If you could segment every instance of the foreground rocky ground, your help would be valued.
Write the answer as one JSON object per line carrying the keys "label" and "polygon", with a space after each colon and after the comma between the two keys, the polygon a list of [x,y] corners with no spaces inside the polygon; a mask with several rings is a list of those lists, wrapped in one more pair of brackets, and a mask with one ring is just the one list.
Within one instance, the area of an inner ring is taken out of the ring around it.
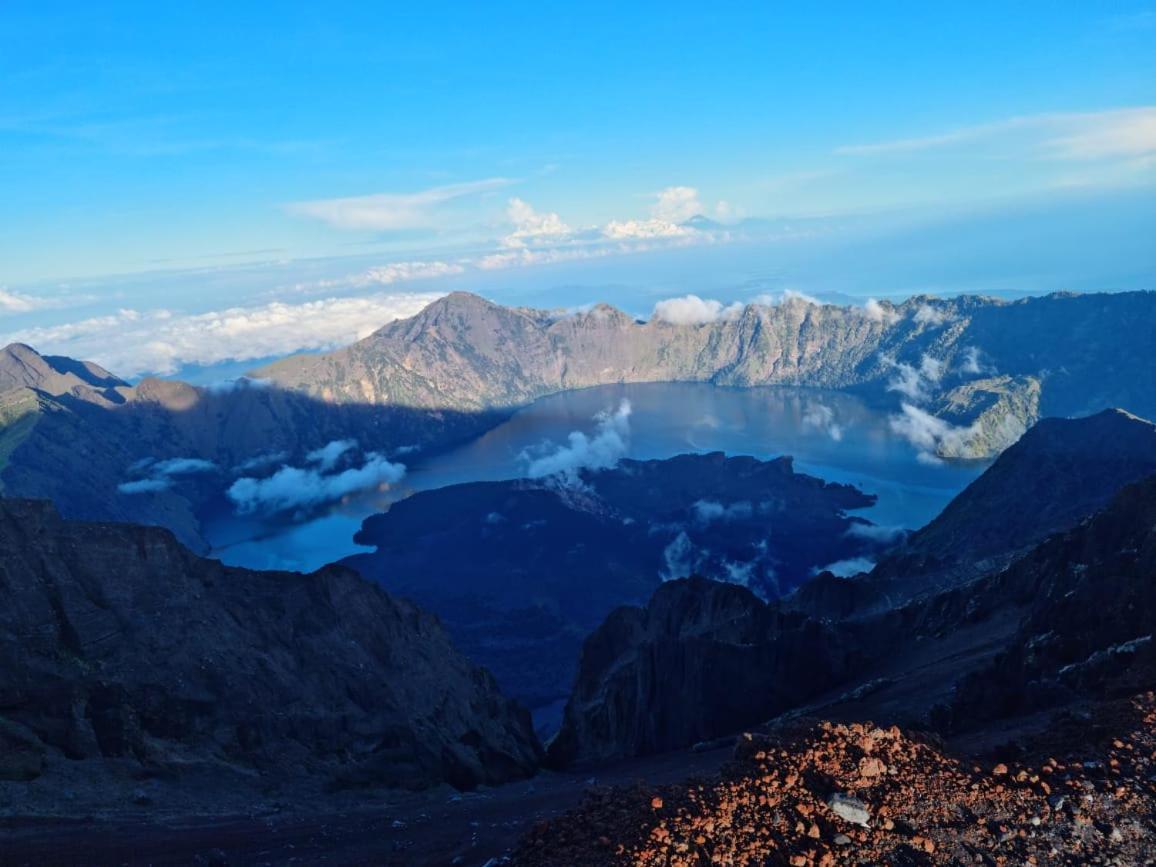
{"label": "foreground rocky ground", "polygon": [[716,779],[663,787],[640,786],[592,791],[579,809],[534,827],[512,857],[516,865],[663,865],[669,867],[698,865],[973,864],[1156,864],[1156,692],[1072,715],[1045,737],[1014,749],[1006,746],[984,761],[953,758],[933,739],[868,724],[812,723],[765,735],[744,735],[733,758]]}

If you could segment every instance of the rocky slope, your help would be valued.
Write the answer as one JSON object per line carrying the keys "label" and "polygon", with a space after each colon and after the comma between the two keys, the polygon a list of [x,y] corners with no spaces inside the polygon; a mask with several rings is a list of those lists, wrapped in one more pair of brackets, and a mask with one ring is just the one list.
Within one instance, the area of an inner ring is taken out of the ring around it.
{"label": "rocky slope", "polygon": [[343,561],[393,592],[406,596],[444,619],[458,646],[471,658],[493,670],[506,692],[536,708],[564,699],[574,675],[581,640],[618,605],[643,603],[664,580],[696,572],[746,585],[768,598],[790,590],[818,569],[835,561],[877,554],[878,543],[850,530],[871,525],[846,513],[872,504],[873,498],[850,486],[828,483],[795,471],[789,457],[768,461],[713,453],[649,461],[621,460],[612,470],[584,471],[576,478],[463,484],[417,493],[366,521],[356,540],[377,549]]}
{"label": "rocky slope", "polygon": [[541,823],[524,838],[511,860],[517,867],[643,865],[686,867],[701,865],[824,867],[840,864],[1150,864],[1156,836],[1156,694],[1147,691],[1134,700],[1102,708],[1085,723],[1056,733],[1015,760],[967,760],[953,755],[934,739],[868,724],[798,724],[782,727],[771,735],[746,735],[738,744],[733,762],[716,778],[663,787],[635,786],[594,791],[583,806],[564,817]]}
{"label": "rocky slope", "polygon": [[[1156,605],[1155,565],[1150,563],[1156,502],[1156,477],[1118,493],[1098,516],[1040,544],[1007,566],[976,577],[965,571],[925,592],[895,591],[896,583],[860,589],[872,576],[845,582],[851,590],[840,595],[825,581],[803,606],[795,599],[768,605],[735,589],[699,580],[661,587],[646,608],[618,610],[587,640],[561,732],[549,748],[554,762],[590,762],[687,746],[798,709],[854,718],[868,711],[893,722],[961,731],[992,719],[1064,704],[1087,692],[1103,695],[1109,682],[1150,687],[1153,675],[1148,624]],[[1050,478],[1057,491],[1065,490],[1073,452],[1058,445],[1063,440],[1097,448],[1088,431],[1124,428],[1147,449],[1152,426],[1118,413],[1093,420],[1048,423],[1040,435],[1025,437],[1024,448],[1039,444],[1035,487],[1020,490],[1018,473],[1028,462],[1013,455],[1010,467],[993,466],[980,490],[959,495],[973,503],[1014,504],[1023,493],[1044,502]],[[971,552],[992,542],[991,512],[982,509],[954,523],[954,533],[940,535],[947,551]],[[1030,531],[1049,523],[1081,520],[1069,501],[1053,514],[1044,506],[1024,526]],[[1119,439],[1128,460],[1111,466],[1116,480],[1151,470]],[[1099,503],[1100,488],[1089,485],[1085,509]],[[1022,519],[1016,511],[1006,519],[1013,526]]]}
{"label": "rocky slope", "polygon": [[[146,379],[131,387],[92,365],[67,359],[42,357],[27,347],[16,345],[0,351],[0,489],[9,495],[51,499],[67,518],[109,520],[166,526],[194,550],[205,551],[200,515],[206,504],[216,500],[249,461],[273,454],[285,462],[301,464],[306,453],[335,440],[355,439],[365,451],[389,453],[398,448],[419,445],[435,448],[473,436],[498,422],[500,415],[322,403],[303,394],[242,380],[231,388],[205,389],[170,380]],[[213,465],[205,472],[167,480],[166,486],[131,494],[118,486],[137,477],[143,462],[193,458]],[[270,473],[280,465],[276,459],[263,468]]]}
{"label": "rocky slope", "polygon": [[1082,419],[1043,419],[1004,453],[926,526],[909,536],[902,545],[880,561],[871,574],[852,581],[827,574],[801,588],[790,603],[796,608],[820,616],[840,617],[898,605],[917,595],[995,570],[1053,533],[1071,528],[1107,505],[1114,494],[1124,485],[1156,473],[1156,424],[1114,408]]}
{"label": "rocky slope", "polygon": [[1022,600],[1028,601],[1029,611],[1006,649],[985,668],[966,677],[953,694],[945,727],[965,729],[990,719],[1028,714],[1086,697],[1129,694],[1156,683],[1156,535],[1156,481],[1156,477],[1124,488],[1107,509],[1079,528],[1054,537],[1011,566],[997,581],[1007,587],[1016,587]]}
{"label": "rocky slope", "polygon": [[0,803],[6,811],[75,813],[127,805],[135,787],[148,786],[143,802],[164,809],[168,798],[190,810],[220,810],[243,792],[251,800],[285,789],[363,786],[426,786],[444,782],[464,789],[534,774],[541,754],[526,712],[502,696],[490,675],[460,657],[435,619],[339,567],[311,574],[246,572],[193,556],[162,529],[64,521],[44,502],[0,498]]}
{"label": "rocky slope", "polygon": [[869,308],[825,306],[794,298],[777,305],[754,304],[705,324],[677,325],[656,318],[643,323],[605,304],[572,314],[502,307],[463,292],[436,301],[414,318],[391,323],[353,346],[327,355],[298,356],[265,367],[256,374],[327,401],[467,409],[517,406],[559,390],[619,382],[704,381],[733,386],[782,384],[856,389],[881,398],[889,392],[925,409],[948,425],[933,436],[935,450],[946,457],[988,457],[1010,444],[1041,415],[1084,415],[1112,405],[1127,405],[1145,414],[1156,414],[1156,388],[1150,348],[1156,341],[1156,294],[1081,295],[1061,294],[1010,302],[972,296],[946,300],[918,297],[897,306],[885,302]]}

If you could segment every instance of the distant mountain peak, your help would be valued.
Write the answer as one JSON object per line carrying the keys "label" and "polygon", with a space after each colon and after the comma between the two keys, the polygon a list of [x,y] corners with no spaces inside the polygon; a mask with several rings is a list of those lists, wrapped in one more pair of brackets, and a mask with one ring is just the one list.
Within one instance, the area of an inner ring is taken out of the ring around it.
{"label": "distant mountain peak", "polygon": [[66,393],[79,386],[101,389],[115,388],[127,384],[98,365],[61,356],[44,356],[32,347],[22,343],[12,343],[0,350],[0,393],[20,388],[32,388],[55,395]]}
{"label": "distant mountain peak", "polygon": [[702,214],[696,214],[679,224],[683,227],[695,229],[702,231],[708,231],[724,228],[721,223]]}

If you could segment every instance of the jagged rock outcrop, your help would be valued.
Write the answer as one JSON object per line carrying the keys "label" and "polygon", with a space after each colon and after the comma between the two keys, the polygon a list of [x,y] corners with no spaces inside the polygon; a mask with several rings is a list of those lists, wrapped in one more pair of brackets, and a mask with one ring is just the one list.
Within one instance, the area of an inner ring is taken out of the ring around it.
{"label": "jagged rock outcrop", "polygon": [[550,762],[560,766],[668,751],[741,729],[809,700],[828,686],[846,679],[855,668],[855,650],[820,622],[767,605],[744,588],[694,577],[662,585],[645,608],[625,607],[615,611],[584,643],[578,677],[565,713],[563,727],[548,747]]}
{"label": "jagged rock outcrop", "polygon": [[787,592],[822,567],[839,560],[876,555],[879,543],[850,530],[871,526],[848,512],[872,505],[874,498],[848,485],[832,484],[796,471],[789,457],[767,461],[712,453],[646,461],[623,459],[612,470],[584,471],[575,478],[471,483],[416,493],[366,520],[355,540],[377,550],[347,558],[345,564],[442,617],[462,652],[494,672],[505,691],[536,709],[566,699],[582,639],[620,604],[643,604],[664,580],[696,573],[744,584],[767,598]]}
{"label": "jagged rock outcrop", "polygon": [[1139,292],[1110,295],[1057,294],[1013,302],[969,296],[946,300],[918,296],[896,306],[885,302],[870,309],[813,304],[796,298],[777,305],[749,304],[735,315],[704,324],[676,325],[657,318],[643,323],[605,304],[572,314],[503,307],[465,293],[452,293],[410,319],[394,322],[348,348],[327,354],[291,357],[262,369],[256,374],[329,401],[467,409],[517,406],[556,391],[617,382],[704,381],[733,386],[782,384],[854,389],[880,397],[889,390],[927,408],[950,427],[933,445],[945,457],[985,457],[999,452],[1042,415],[1087,414],[1115,404],[1156,415],[1156,386],[1150,348],[1156,341],[1156,294]]}
{"label": "jagged rock outcrop", "polygon": [[541,754],[526,712],[502,696],[490,675],[460,657],[435,619],[338,566],[309,575],[237,570],[192,555],[164,529],[64,521],[43,501],[0,499],[0,786],[31,780],[75,777],[74,766],[84,767],[85,790],[97,798],[105,782],[113,800],[126,766],[140,769],[139,777],[220,774],[218,797],[239,777],[267,786],[294,785],[310,779],[332,786],[374,785],[416,787],[445,782],[464,789],[534,774]]}

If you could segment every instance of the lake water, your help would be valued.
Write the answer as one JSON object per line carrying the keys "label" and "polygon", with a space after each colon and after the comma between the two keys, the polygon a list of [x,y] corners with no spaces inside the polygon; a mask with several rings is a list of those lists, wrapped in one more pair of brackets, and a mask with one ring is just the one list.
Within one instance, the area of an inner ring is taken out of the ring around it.
{"label": "lake water", "polygon": [[302,523],[270,525],[238,517],[212,522],[207,530],[216,556],[230,564],[259,568],[313,569],[363,549],[351,540],[364,518],[415,492],[462,482],[522,478],[528,465],[527,452],[564,444],[572,431],[595,434],[597,413],[617,408],[624,398],[631,402],[626,456],[639,459],[662,458],[689,452],[720,451],[766,458],[792,454],[797,470],[828,480],[852,484],[879,497],[876,505],[858,513],[880,525],[910,528],[922,527],[987,466],[982,463],[931,463],[891,429],[888,414],[842,392],[777,387],[734,389],[701,384],[665,383],[610,386],[568,392],[542,399],[479,438],[455,450],[411,465],[404,481],[390,491],[363,496],[334,507],[328,514]]}

